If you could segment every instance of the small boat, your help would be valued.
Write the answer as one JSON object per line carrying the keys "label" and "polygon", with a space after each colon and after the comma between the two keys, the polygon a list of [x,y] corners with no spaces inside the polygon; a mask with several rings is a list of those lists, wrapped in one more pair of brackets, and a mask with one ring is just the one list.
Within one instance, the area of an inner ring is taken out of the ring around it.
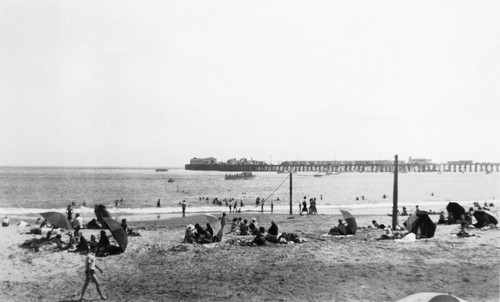
{"label": "small boat", "polygon": [[325,172],[322,173],[322,172],[312,175],[315,177],[319,177],[333,175],[337,175],[340,173],[338,172],[325,171]]}
{"label": "small boat", "polygon": [[169,170],[166,168],[158,168],[154,170],[157,172],[166,172]]}
{"label": "small boat", "polygon": [[250,179],[254,179],[256,176],[251,173],[253,172],[241,172],[243,173],[235,174],[226,174],[225,176],[225,180],[238,180],[242,179],[245,180]]}
{"label": "small boat", "polygon": [[174,182],[176,180],[173,178],[169,178],[168,181],[170,183]]}

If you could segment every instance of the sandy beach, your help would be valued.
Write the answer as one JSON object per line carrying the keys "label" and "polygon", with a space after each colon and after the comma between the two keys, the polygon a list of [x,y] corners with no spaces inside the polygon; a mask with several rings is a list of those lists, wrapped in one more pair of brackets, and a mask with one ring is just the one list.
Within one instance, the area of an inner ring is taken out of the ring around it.
{"label": "sandy beach", "polygon": [[[394,301],[417,292],[436,292],[449,293],[467,301],[499,301],[500,232],[497,228],[484,231],[472,229],[468,232],[474,237],[460,238],[455,235],[459,229],[458,225],[439,225],[434,238],[404,243],[391,240],[375,240],[383,234],[383,230],[361,229],[352,237],[336,237],[322,236],[342,218],[341,214],[298,215],[247,213],[228,215],[229,220],[240,215],[245,219],[257,218],[258,223],[268,228],[271,220],[276,221],[281,232],[295,233],[308,240],[300,244],[269,244],[263,247],[238,245],[237,241],[251,240],[253,236],[224,235],[222,243],[203,245],[181,243],[186,225],[197,222],[204,223],[204,214],[151,221],[133,221],[129,226],[140,231],[141,237],[130,237],[126,252],[119,255],[98,258],[98,264],[105,272],[99,276],[104,291],[111,301],[369,301]],[[19,247],[22,242],[36,236],[24,234],[30,227],[18,227],[13,219],[11,226],[0,228],[3,243],[0,248],[1,282],[0,301],[77,301],[84,281],[84,256],[76,253],[56,252],[44,249],[37,252]],[[386,224],[391,224],[391,216],[366,214],[355,215],[359,227],[369,226],[373,219]],[[87,301],[98,301],[99,297],[94,285],[90,284],[85,297]],[[85,237],[98,234],[99,230],[84,230]]]}

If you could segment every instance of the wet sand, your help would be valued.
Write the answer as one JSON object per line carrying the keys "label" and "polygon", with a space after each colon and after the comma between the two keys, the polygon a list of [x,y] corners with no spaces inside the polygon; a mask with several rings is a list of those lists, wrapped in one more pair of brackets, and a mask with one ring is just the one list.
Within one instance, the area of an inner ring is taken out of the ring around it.
{"label": "wet sand", "polygon": [[[268,228],[271,220],[276,221],[282,232],[295,233],[307,239],[303,244],[272,244],[262,247],[233,244],[238,240],[251,240],[252,236],[225,235],[221,243],[207,245],[181,244],[186,224],[205,223],[204,215],[130,222],[129,226],[140,231],[141,237],[130,237],[126,252],[120,255],[98,258],[98,265],[105,269],[103,274],[98,273],[104,291],[112,301],[369,301],[394,301],[417,292],[435,292],[450,293],[468,301],[499,301],[500,229],[468,231],[475,237],[460,238],[455,235],[459,229],[458,225],[439,225],[434,238],[405,243],[388,240],[375,240],[383,234],[383,230],[361,229],[352,237],[332,237],[322,236],[342,218],[341,214],[300,215],[245,213],[228,216],[227,232],[233,216],[249,219],[255,217],[260,224]],[[23,234],[31,227],[22,228],[13,225],[0,229],[3,242],[0,248],[1,282],[0,301],[77,301],[84,281],[84,256],[76,253],[55,252],[45,249],[36,252],[20,248],[19,244],[35,236]],[[369,226],[374,219],[381,223],[390,224],[392,218],[384,214],[358,213],[356,217],[359,226]],[[90,284],[85,297],[87,301],[100,300],[94,285]],[[84,235],[98,234],[99,230],[84,230]],[[431,219],[436,220],[438,216],[432,215]]]}

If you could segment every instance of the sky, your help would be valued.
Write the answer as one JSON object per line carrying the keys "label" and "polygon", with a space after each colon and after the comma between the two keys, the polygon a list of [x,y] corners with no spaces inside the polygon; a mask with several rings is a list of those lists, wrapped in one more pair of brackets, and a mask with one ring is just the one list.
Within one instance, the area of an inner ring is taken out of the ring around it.
{"label": "sky", "polygon": [[500,163],[500,1],[196,1],[33,1],[5,0],[0,2],[0,138],[0,165],[75,166],[182,166],[194,157],[214,157],[223,162],[231,158],[246,158],[275,163],[288,160],[376,160],[418,158],[428,158],[438,162],[457,160]]}

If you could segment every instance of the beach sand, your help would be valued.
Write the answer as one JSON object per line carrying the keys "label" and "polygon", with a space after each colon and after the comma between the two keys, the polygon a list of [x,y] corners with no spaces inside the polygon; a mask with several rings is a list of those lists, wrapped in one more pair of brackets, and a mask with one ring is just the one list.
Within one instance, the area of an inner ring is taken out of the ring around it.
{"label": "beach sand", "polygon": [[[470,230],[474,237],[460,238],[455,235],[459,229],[458,225],[439,225],[434,238],[405,243],[388,240],[374,240],[384,234],[382,230],[362,229],[353,237],[327,237],[322,235],[336,224],[341,215],[275,215],[255,213],[242,213],[238,215],[228,215],[227,232],[233,216],[240,216],[249,220],[254,217],[267,229],[271,220],[276,221],[282,232],[295,233],[307,239],[303,244],[272,244],[262,247],[230,244],[236,240],[249,240],[252,236],[224,235],[223,242],[209,245],[181,244],[187,223],[206,222],[203,215],[129,223],[130,227],[138,230],[142,236],[130,237],[126,252],[120,255],[98,258],[98,264],[105,272],[97,274],[110,301],[394,301],[417,292],[433,292],[450,293],[467,301],[499,301],[500,229],[482,230]],[[18,247],[22,242],[35,236],[23,234],[31,227],[19,228],[13,220],[12,226],[0,228],[2,243],[0,247],[0,301],[74,301],[78,299],[84,280],[84,255],[43,250],[36,252]],[[356,216],[358,226],[369,226],[374,219],[381,223],[391,224],[391,216],[360,214]],[[95,287],[91,282],[85,296],[87,301],[100,300]],[[84,230],[84,235],[98,234],[100,230]]]}

